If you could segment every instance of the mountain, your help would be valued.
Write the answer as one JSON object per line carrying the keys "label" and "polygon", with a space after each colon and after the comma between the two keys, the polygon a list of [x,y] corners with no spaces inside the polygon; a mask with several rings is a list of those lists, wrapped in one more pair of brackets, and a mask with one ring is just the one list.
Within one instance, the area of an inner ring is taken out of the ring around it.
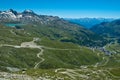
{"label": "mountain", "polygon": [[105,37],[118,38],[119,40],[120,36],[119,37],[120,33],[120,20],[118,19],[119,20],[115,20],[111,22],[104,22],[100,24],[96,25],[91,28],[92,31],[100,35],[107,36]]}
{"label": "mountain", "polygon": [[48,16],[50,17],[46,16],[47,17],[38,15],[31,10],[26,10],[21,13],[19,13],[16,11],[11,9],[7,11],[1,11],[0,14],[0,18],[1,20],[0,21],[3,22],[10,22],[8,21],[13,22],[11,21],[16,22],[26,23],[33,22],[46,23],[48,22],[46,21],[50,21],[54,19],[55,18],[57,17]]}
{"label": "mountain", "polygon": [[46,36],[50,38],[51,39],[60,40],[58,41],[66,42],[70,42],[82,45],[89,46],[104,46],[102,45],[106,44],[106,40],[102,39],[102,37],[95,34],[91,31],[79,25],[71,23],[65,20],[55,16],[39,15],[35,13],[31,10],[26,10],[21,13],[18,13],[18,12],[11,9],[7,11],[1,11],[0,14],[0,18],[2,19],[0,19],[2,23],[14,23],[12,22],[17,23],[24,24],[26,25],[23,25],[27,27],[22,27],[26,30],[32,31],[36,33],[38,35]]}
{"label": "mountain", "polygon": [[[54,80],[58,79],[69,80],[75,80],[84,79],[82,80],[91,79],[102,79],[100,78],[105,79],[119,80],[119,62],[118,60],[120,59],[119,56],[114,57],[114,55],[110,56],[110,57],[104,54],[105,53],[96,48],[81,46],[80,45],[66,42],[61,42],[57,40],[49,39],[49,37],[43,36],[42,37],[42,33],[45,34],[45,33],[49,35],[50,34],[52,35],[52,33],[48,34],[46,30],[47,30],[48,27],[39,25],[39,27],[43,27],[39,29],[38,26],[29,25],[21,26],[19,27],[23,27],[19,29],[12,27],[8,27],[4,25],[0,25],[0,78],[3,80],[5,79],[10,80],[28,80],[26,79],[35,80],[48,80],[46,79]],[[115,51],[119,50],[120,46],[116,44],[115,49]],[[111,76],[109,73],[114,74],[116,77]],[[112,45],[112,50],[114,50],[114,48]],[[42,29],[44,30],[42,31],[38,31]],[[46,27],[45,31],[44,27]],[[110,49],[111,51],[111,46]]]}
{"label": "mountain", "polygon": [[66,18],[64,19],[74,23],[81,25],[82,25],[87,28],[91,28],[93,26],[97,24],[100,24],[102,22],[110,22],[114,20],[113,18],[80,18],[76,19],[72,18]]}
{"label": "mountain", "polygon": [[[62,71],[69,69],[74,70],[74,68],[78,68],[83,65],[93,65],[97,63],[102,61],[102,55],[99,56],[95,53],[99,53],[102,54],[102,52],[100,52],[97,50],[96,49],[93,53],[93,50],[84,46],[79,46],[81,45],[65,42],[60,42],[59,40],[51,39],[49,39],[53,37],[51,36],[57,35],[54,33],[60,32],[63,30],[58,31],[58,29],[53,27],[57,27],[56,26],[50,27],[51,26],[40,25],[40,24],[36,26],[37,25],[28,24],[30,25],[19,26],[20,28],[19,29],[15,27],[8,27],[4,25],[1,24],[0,27],[0,79],[4,79],[13,80],[17,79],[18,80],[28,80],[26,79],[35,80],[45,80],[47,79],[54,80],[62,78],[64,78],[64,80],[75,80],[80,78],[79,76],[73,79],[74,78],[67,76],[69,75],[64,75],[61,73],[57,72],[58,69],[61,69]],[[67,30],[64,35],[64,33],[61,34],[66,36],[69,37],[71,36],[67,36]],[[62,28],[64,27],[62,26],[60,27],[60,23],[58,27]],[[68,28],[64,28],[64,29],[66,29]],[[66,30],[62,31],[64,32]],[[64,69],[62,70],[61,68],[62,68]],[[77,72],[76,72],[76,73],[80,74]]]}
{"label": "mountain", "polygon": [[[120,53],[119,48],[120,50],[120,44],[116,42],[117,41],[111,43],[104,35],[100,35],[93,32],[79,25],[72,23],[60,18],[55,16],[39,15],[35,13],[31,10],[26,10],[22,12],[21,13],[11,9],[7,11],[0,11],[0,21],[0,74],[0,79],[3,80],[119,80],[120,78],[120,67],[119,69],[120,63]],[[114,24],[119,24],[119,22],[118,22]]]}

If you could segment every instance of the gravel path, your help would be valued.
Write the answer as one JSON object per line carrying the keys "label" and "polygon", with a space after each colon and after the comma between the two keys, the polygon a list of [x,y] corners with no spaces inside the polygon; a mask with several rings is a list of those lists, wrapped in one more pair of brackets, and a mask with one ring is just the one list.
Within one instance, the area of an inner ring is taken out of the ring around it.
{"label": "gravel path", "polygon": [[38,63],[37,61],[34,67],[34,69],[38,68],[39,64],[43,62],[45,59],[40,56],[43,55],[44,50],[42,48],[43,46],[38,45],[34,42],[39,40],[39,38],[33,38],[33,41],[27,42],[20,43],[22,44],[20,46],[16,45],[14,45],[2,44],[0,45],[1,47],[5,46],[17,48],[35,48],[40,49],[40,51],[37,55],[38,58],[41,59]]}

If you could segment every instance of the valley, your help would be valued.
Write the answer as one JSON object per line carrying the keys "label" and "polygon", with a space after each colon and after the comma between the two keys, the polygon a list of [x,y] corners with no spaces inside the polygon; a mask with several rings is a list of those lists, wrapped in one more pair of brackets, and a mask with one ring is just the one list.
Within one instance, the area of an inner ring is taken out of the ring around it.
{"label": "valley", "polygon": [[[112,23],[106,23],[102,23],[96,27],[94,25],[92,29],[87,29],[79,25],[71,23],[58,17],[42,15],[38,15],[32,11],[30,10],[25,10],[25,11],[21,13],[17,13],[17,12],[13,10],[9,10],[9,11],[0,12],[1,23],[0,26],[0,80],[119,80],[120,78],[120,53],[119,32],[116,28],[120,28],[119,27],[118,21],[113,21]],[[110,31],[104,28],[100,26],[104,26],[104,25],[108,27],[108,25],[109,24],[109,25],[114,24],[115,27],[115,31],[113,30],[110,27],[111,33]],[[14,25],[14,27],[9,26],[5,26],[6,22],[9,23],[14,24],[20,22],[18,23],[26,24],[24,25]],[[101,32],[103,29],[105,30],[101,33],[99,30],[100,28]],[[12,16],[8,14],[9,13],[13,14],[12,15]],[[97,27],[99,27],[99,29],[97,31]],[[6,15],[8,16],[3,16]]]}
{"label": "valley", "polygon": [[[2,72],[0,73],[1,79],[4,78],[6,80],[14,80],[12,79],[23,80],[25,79],[34,80],[40,79],[45,80],[49,79],[51,80],[55,79],[60,80],[58,79],[63,80],[76,80],[83,79],[81,80],[97,79],[101,79],[102,76],[102,79],[107,79],[105,80],[111,79],[115,80],[120,78],[119,76],[116,76],[110,72],[112,70],[117,68],[101,68],[107,65],[109,61],[109,57],[105,56],[103,56],[103,60],[102,58],[101,62],[97,62],[96,64],[92,65],[83,65],[79,66],[79,68],[70,69],[68,68],[69,69],[63,68],[54,69],[50,69],[44,70],[46,69],[39,69],[39,65],[46,60],[42,57],[40,56],[44,55],[44,49],[52,50],[67,51],[65,50],[69,51],[80,50],[81,48],[81,50],[85,49],[81,47],[76,49],[65,49],[55,48],[47,47],[39,45],[38,45],[34,42],[39,41],[41,41],[41,39],[37,38],[33,38],[33,41],[27,42],[22,42],[20,46],[14,45],[5,44],[1,44],[1,47],[5,47],[22,48],[33,48],[33,49],[35,48],[40,49],[40,52],[35,56],[41,60],[38,62],[34,62],[36,63],[34,67],[34,69],[27,70],[23,71],[20,70],[20,72],[18,71],[16,75],[16,72],[10,73]],[[95,52],[99,56],[104,53],[97,52],[95,49],[92,49],[92,52]],[[48,73],[47,71],[48,71],[50,72]],[[111,46],[110,44],[109,46]]]}
{"label": "valley", "polygon": [[[38,45],[37,46],[35,42],[34,44],[34,41],[38,41],[40,39],[38,38],[33,38],[33,41],[29,42],[25,42],[21,43],[21,45],[20,46],[12,45],[4,44],[0,46],[2,47],[6,47],[4,46],[8,47],[21,48],[37,48],[41,50],[36,56],[36,57],[40,58],[40,61],[35,64],[34,69],[30,70],[28,68],[27,72],[26,70],[21,72],[20,70],[20,72],[16,74],[16,72],[12,73],[1,72],[0,75],[2,80],[2,77],[6,79],[7,80],[11,80],[15,79],[19,80],[26,79],[33,80],[40,79],[45,80],[49,79],[51,80],[55,79],[66,80],[74,80],[78,79],[76,80],[83,79],[81,80],[97,79],[101,79],[102,76],[102,79],[110,79],[112,78],[114,80],[115,78],[115,80],[120,78],[120,77],[114,75],[109,71],[111,70],[115,68],[110,68],[111,69],[109,70],[109,68],[102,68],[103,67],[107,65],[109,61],[109,57],[107,57],[103,56],[103,60],[100,62],[98,62],[94,65],[83,65],[78,68],[72,69],[61,68],[55,69],[48,69],[46,70],[50,72],[48,74],[45,69],[45,72],[43,68],[43,70],[38,68],[39,66],[45,59],[40,56],[45,55],[43,54],[44,50],[42,48],[46,49],[59,50],[80,50],[78,49],[59,49],[47,47],[42,46]],[[41,73],[39,72],[44,71]],[[95,52],[94,49],[93,52]],[[101,65],[102,67],[100,67]],[[99,55],[100,57],[100,54]],[[40,76],[41,75],[43,76]]]}
{"label": "valley", "polygon": [[90,28],[95,25],[99,24],[103,22],[110,22],[116,19],[112,18],[74,18],[76,19],[72,18],[65,18],[65,20],[67,20],[73,23],[77,24],[82,25],[87,28]]}

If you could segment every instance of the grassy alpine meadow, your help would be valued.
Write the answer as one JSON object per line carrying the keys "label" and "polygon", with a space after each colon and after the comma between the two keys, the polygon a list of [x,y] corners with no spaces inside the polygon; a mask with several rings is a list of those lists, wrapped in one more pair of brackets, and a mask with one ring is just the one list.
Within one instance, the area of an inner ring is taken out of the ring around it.
{"label": "grassy alpine meadow", "polygon": [[[22,13],[18,13],[17,15],[17,12],[13,10],[11,10],[1,13],[0,11],[0,16],[4,16],[2,15],[1,14],[8,15],[9,12],[15,14],[14,17],[20,14],[25,17],[20,18],[20,21],[14,21],[8,20],[9,24],[12,25],[11,27],[6,25],[5,26],[6,22],[1,22],[0,27],[0,79],[17,80],[29,80],[27,79],[34,80],[119,80],[120,78],[119,71],[120,73],[120,46],[119,39],[118,34],[119,36],[119,31],[117,28],[113,33],[112,31],[112,27],[110,28],[110,32],[106,29],[108,32],[104,34],[100,35],[94,31],[94,27],[90,29],[84,28],[83,26],[76,24],[70,22],[65,20],[58,17],[42,15],[38,15],[33,12],[34,11],[28,10],[27,10]],[[119,21],[115,22],[111,24],[116,26],[113,26],[119,28]],[[102,23],[103,24],[99,25],[102,29],[104,25],[108,26],[107,23]],[[15,24],[19,24],[20,25],[15,25]],[[117,35],[115,34],[117,31]],[[8,14],[3,14],[6,13]]]}
{"label": "grassy alpine meadow", "polygon": [[0,47],[0,69],[2,70],[3,67],[5,69],[7,67],[15,68],[19,68],[21,71],[23,68],[27,68],[25,69],[30,68],[34,68],[35,64],[35,62],[39,62],[40,59],[36,57],[37,53],[41,50],[36,49],[22,48],[18,49],[10,47]]}

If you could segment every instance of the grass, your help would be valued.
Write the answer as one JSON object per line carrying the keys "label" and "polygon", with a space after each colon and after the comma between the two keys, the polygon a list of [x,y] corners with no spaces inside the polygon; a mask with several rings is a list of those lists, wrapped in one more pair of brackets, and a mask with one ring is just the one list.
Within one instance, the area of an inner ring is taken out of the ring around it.
{"label": "grass", "polygon": [[[120,51],[119,53],[120,45],[117,43],[113,44],[111,44],[111,45],[106,47],[106,49],[112,52],[113,52],[113,53],[110,57],[109,55],[109,61],[106,66],[109,67],[120,67]],[[115,51],[117,53],[114,53]]]}
{"label": "grass", "polygon": [[[4,44],[19,45],[23,42],[26,42],[33,41],[31,40],[35,37],[39,37],[40,39],[40,41],[35,42],[39,45],[40,45],[44,46],[48,48],[42,48],[44,49],[43,55],[41,57],[45,59],[46,60],[39,65],[39,69],[33,69],[33,68],[35,65],[35,63],[40,61],[39,57],[38,59],[37,57],[37,53],[38,53],[41,51],[37,49],[21,48],[18,49],[10,47],[0,47],[0,71],[7,71],[6,68],[6,67],[10,67],[22,69],[25,68],[27,69],[26,74],[33,76],[39,77],[40,76],[44,77],[45,76],[50,76],[54,77],[52,78],[53,80],[59,77],[63,78],[66,80],[70,80],[69,76],[64,74],[56,73],[54,71],[59,68],[69,69],[73,69],[74,70],[75,68],[79,69],[81,65],[82,66],[84,65],[86,66],[90,66],[94,65],[99,62],[102,62],[102,57],[108,57],[109,59],[108,63],[104,66],[100,67],[100,69],[102,68],[115,68],[109,71],[115,76],[119,76],[120,56],[119,52],[120,46],[119,44],[115,45],[111,45],[111,46],[107,48],[110,49],[112,52],[113,50],[117,52],[117,54],[109,56],[104,56],[103,53],[96,50],[94,51],[86,47],[78,45],[79,44],[74,44],[70,42],[60,42],[61,36],[63,39],[66,35],[67,37],[74,38],[67,34],[63,34],[59,35],[60,34],[54,34],[53,30],[47,33],[41,33],[47,29],[42,27],[42,30],[43,31],[38,31],[40,28],[37,30],[33,30],[37,27],[33,27],[32,25],[33,29],[21,30],[19,30],[12,28],[7,28],[3,26],[0,26],[0,44]],[[91,70],[95,68],[93,67],[85,69],[89,71],[86,72],[82,71],[79,73],[87,75],[88,73],[92,73]],[[92,78],[91,79],[98,75],[94,74],[96,75],[91,75]],[[108,73],[107,72],[104,74],[109,77]],[[99,76],[103,76],[102,73],[99,73]],[[97,71],[99,72],[97,67],[95,71]],[[51,27],[48,29],[51,30]],[[79,80],[79,77],[77,75],[78,79]],[[105,75],[104,77],[103,79],[105,79]],[[56,28],[55,31],[57,31]],[[12,30],[13,32],[10,31]],[[51,48],[51,49],[48,49],[49,48]],[[71,50],[74,49],[76,50]],[[100,53],[99,55],[97,54]],[[43,36],[44,35],[46,36]],[[52,38],[49,38],[50,37]],[[97,80],[97,77],[96,78]]]}
{"label": "grass", "polygon": [[116,76],[120,77],[120,67],[118,68],[114,68],[110,70],[111,73],[115,76]]}
{"label": "grass", "polygon": [[45,37],[43,37],[42,36],[41,41],[37,42],[38,45],[42,45],[48,47],[54,48],[65,49],[79,49],[81,47],[79,45],[71,43],[63,42],[58,41],[54,40],[51,40]]}
{"label": "grass", "polygon": [[10,47],[0,47],[0,66],[5,68],[6,67],[13,67],[22,69],[23,68],[33,68],[35,64],[35,62],[39,62],[39,58],[36,57],[38,56],[36,56],[39,51],[38,49],[32,49],[22,48],[18,49]]}
{"label": "grass", "polygon": [[22,44],[20,43],[26,41],[31,41],[33,37],[27,34],[27,32],[23,30],[19,30],[12,28],[7,27],[0,25],[0,44],[7,44],[18,45]]}
{"label": "grass", "polygon": [[46,48],[43,56],[44,59],[45,57],[45,60],[42,64],[41,62],[40,68],[45,68],[43,69],[47,68],[49,69],[50,68],[78,68],[82,65],[89,65],[94,64],[102,60],[101,57],[96,55],[96,53],[93,53],[91,50],[82,48],[83,49],[73,50],[47,50]]}

